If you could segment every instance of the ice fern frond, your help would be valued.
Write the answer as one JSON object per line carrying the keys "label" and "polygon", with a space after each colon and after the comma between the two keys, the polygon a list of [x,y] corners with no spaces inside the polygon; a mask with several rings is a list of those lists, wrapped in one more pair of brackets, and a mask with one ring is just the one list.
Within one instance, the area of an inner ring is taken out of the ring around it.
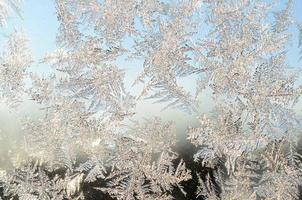
{"label": "ice fern frond", "polygon": [[1,26],[5,26],[7,25],[7,21],[10,16],[14,13],[18,14],[20,17],[20,6],[23,1],[24,0],[1,0],[0,3],[0,24]]}
{"label": "ice fern frond", "polygon": [[198,174],[198,182],[199,184],[196,193],[197,197],[201,197],[199,196],[206,198],[208,200],[219,200],[219,197],[217,196],[218,192],[217,187],[213,182],[209,174],[207,174],[204,181]]}
{"label": "ice fern frond", "polygon": [[51,179],[38,163],[39,162],[29,162],[22,166],[21,168],[8,172],[5,177],[3,187],[4,196],[8,198],[17,198],[21,200],[40,200],[59,199],[63,199],[66,195],[64,191],[64,186],[58,178],[57,176]]}
{"label": "ice fern frond", "polygon": [[263,154],[262,159],[262,167],[264,172],[259,182],[259,186],[255,189],[259,197],[264,198],[268,198],[268,197],[282,200],[289,199],[298,199],[299,193],[298,187],[301,183],[301,177],[302,173],[301,168],[301,160],[299,160],[299,163],[290,161],[287,155],[288,147],[289,144],[285,140],[281,140],[272,143],[266,148]]}
{"label": "ice fern frond", "polygon": [[[133,55],[144,58],[144,70],[137,79],[136,82],[143,81],[147,82],[141,94],[141,96],[157,100],[156,103],[167,103],[163,110],[167,108],[175,108],[192,113],[197,112],[198,104],[192,95],[179,83],[179,79],[197,73],[199,68],[190,62],[193,59],[191,54],[193,49],[190,45],[190,40],[194,34],[192,27],[194,27],[193,18],[192,16],[198,7],[195,1],[180,1],[176,9],[171,5],[171,9],[167,9],[166,14],[170,20],[166,20],[162,19],[154,20],[152,25],[159,28],[145,33],[143,37],[136,40],[135,51]],[[154,13],[160,12],[155,10]],[[171,3],[167,3],[167,7]]]}
{"label": "ice fern frond", "polygon": [[225,113],[225,115],[215,116],[215,115],[211,118],[204,116],[200,118],[200,126],[196,128],[189,128],[189,134],[188,139],[190,139],[193,144],[200,147],[200,150],[194,155],[195,161],[201,160],[203,165],[210,167],[212,167],[222,162],[226,167],[229,174],[235,169],[235,165],[237,158],[241,157],[243,154],[252,152],[258,148],[258,146],[262,146],[266,143],[266,139],[263,137],[256,137],[252,135],[248,136],[243,136],[242,129],[242,122],[238,116],[234,115],[229,111],[221,108],[219,113]]}
{"label": "ice fern frond", "polygon": [[289,26],[293,24],[292,13],[293,2],[292,0],[288,0],[286,4],[286,8],[278,12],[275,12],[275,19],[276,17],[275,23],[273,27],[273,31],[278,33],[286,31],[289,27]]}
{"label": "ice fern frond", "polygon": [[175,144],[173,126],[171,123],[163,124],[158,119],[154,119],[143,124],[137,124],[134,129],[130,129],[127,135],[121,137],[117,146],[117,155],[113,162],[114,163],[112,171],[106,179],[110,181],[107,187],[103,188],[103,191],[105,191],[115,198],[120,199],[167,199],[169,195],[168,191],[172,191],[173,187],[177,187],[182,190],[181,182],[185,181],[191,178],[190,171],[186,169],[185,165],[182,160],[175,169],[172,162],[176,159],[176,154],[171,150],[171,145]]}
{"label": "ice fern frond", "polygon": [[32,63],[32,56],[30,51],[28,48],[28,40],[21,31],[14,31],[10,36],[3,50],[0,55],[0,95],[8,104],[13,106],[18,104],[22,95],[24,95],[25,91],[25,79],[28,72],[28,69]]}
{"label": "ice fern frond", "polygon": [[98,179],[105,179],[105,175],[107,172],[103,162],[101,162],[101,160],[94,156],[88,160],[80,165],[76,170],[77,171],[83,172],[87,173],[84,178],[84,181],[87,182],[93,182],[97,180]]}

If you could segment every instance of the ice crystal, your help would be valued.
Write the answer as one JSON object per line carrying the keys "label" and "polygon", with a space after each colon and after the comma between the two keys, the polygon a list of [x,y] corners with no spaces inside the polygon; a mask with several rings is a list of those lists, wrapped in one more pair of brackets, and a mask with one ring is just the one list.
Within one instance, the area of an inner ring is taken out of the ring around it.
{"label": "ice crystal", "polygon": [[[55,6],[59,27],[57,37],[57,50],[48,53],[40,62],[51,67],[51,73],[44,76],[28,69],[33,61],[25,38],[18,30],[12,33],[0,56],[0,94],[6,102],[15,105],[24,96],[34,102],[41,108],[43,117],[39,119],[27,118],[22,121],[23,141],[19,145],[26,157],[9,156],[14,168],[0,171],[0,184],[5,198],[32,199],[86,199],[84,185],[95,185],[92,190],[102,192],[117,200],[156,199],[163,200],[174,199],[174,191],[180,191],[186,199],[186,191],[183,184],[194,176],[174,149],[177,144],[175,124],[156,118],[135,121],[132,117],[136,115],[135,105],[143,99],[153,99],[162,105],[163,111],[168,108],[179,109],[194,116],[201,114],[198,97],[207,89],[212,92],[213,108],[210,113],[205,113],[198,118],[199,124],[188,128],[188,140],[199,149],[192,157],[196,162],[197,168],[214,170],[207,175],[197,174],[199,185],[195,193],[197,197],[214,200],[227,199],[298,199],[301,182],[301,156],[298,152],[298,136],[301,130],[300,119],[294,109],[301,95],[302,88],[298,81],[299,73],[291,68],[286,60],[289,47],[295,36],[290,30],[297,23],[293,18],[293,1],[287,1],[286,5],[276,6],[273,2],[257,0],[230,0],[220,1],[176,0],[170,1],[142,0],[90,0],[55,0]],[[133,84],[142,84],[143,88],[137,96],[124,85],[126,71],[116,63],[125,58],[143,62],[142,70]],[[19,1],[0,1],[0,25],[4,25],[12,10],[19,11]],[[195,96],[180,82],[184,78],[198,79]],[[301,26],[297,25],[300,32],[299,48],[301,46]]]}
{"label": "ice crystal", "polygon": [[19,13],[20,7],[21,2],[24,2],[21,0],[1,0],[0,3],[0,24],[1,26],[5,26],[7,25],[7,21],[10,16],[14,13],[20,14]]}
{"label": "ice crystal", "polygon": [[15,105],[20,102],[20,98],[24,93],[25,77],[27,73],[27,69],[31,66],[32,60],[31,54],[28,48],[28,42],[26,38],[23,33],[18,31],[14,31],[10,36],[1,54],[0,59],[1,64],[0,69],[0,93],[4,100],[10,104]]}
{"label": "ice crystal", "polygon": [[[189,139],[196,145],[202,148],[195,156],[197,160],[201,159],[203,164],[212,167],[219,166],[222,176],[215,178],[221,190],[221,199],[298,199],[298,186],[302,183],[298,178],[301,172],[299,168],[301,160],[294,158],[296,142],[300,127],[299,119],[294,112],[292,107],[297,101],[301,94],[301,86],[296,84],[297,75],[289,69],[285,60],[286,56],[287,45],[291,36],[287,29],[292,25],[291,12],[292,2],[288,1],[285,9],[274,13],[276,18],[272,21],[267,20],[272,9],[272,5],[259,1],[210,1],[206,2],[209,13],[207,23],[213,27],[207,38],[200,43],[204,49],[201,62],[207,67],[205,82],[207,81],[217,99],[216,108],[211,115],[205,116],[200,119],[200,127],[189,129]],[[266,157],[266,149],[281,140],[286,141],[291,153],[291,163],[285,156],[282,162],[282,152],[269,153],[272,158]],[[213,189],[201,189],[199,194],[213,198]],[[270,172],[269,167],[264,169],[262,165],[271,162],[279,162],[270,164],[274,169]],[[208,188],[209,183],[202,183],[201,187]],[[277,174],[270,174],[273,170]],[[217,98],[224,96],[223,100]]]}

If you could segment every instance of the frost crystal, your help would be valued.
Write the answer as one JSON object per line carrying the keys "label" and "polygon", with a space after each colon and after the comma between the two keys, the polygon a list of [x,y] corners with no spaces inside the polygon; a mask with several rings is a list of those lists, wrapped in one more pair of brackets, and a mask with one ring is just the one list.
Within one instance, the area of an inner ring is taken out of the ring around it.
{"label": "frost crystal", "polygon": [[[296,36],[290,29],[299,28],[299,49],[302,45],[302,24],[293,18],[293,0],[288,0],[285,5],[276,5],[275,1],[249,0],[171,0],[167,1],[153,0],[55,0],[56,15],[59,25],[56,50],[47,54],[40,62],[50,67],[51,73],[43,75],[32,70],[32,57],[26,39],[20,31],[13,31],[0,55],[0,96],[8,105],[18,105],[24,98],[29,99],[42,110],[40,119],[29,117],[22,119],[22,142],[16,141],[22,153],[16,154],[10,149],[7,154],[11,169],[0,169],[1,198],[12,199],[88,199],[91,191],[98,192],[100,199],[110,198],[121,200],[172,200],[179,194],[188,199],[193,197],[214,200],[222,199],[229,200],[263,199],[280,200],[298,199],[302,181],[301,158],[297,142],[301,129],[301,119],[294,109],[301,95],[302,87],[298,80],[300,74],[287,63],[287,53]],[[177,109],[198,119],[199,123],[188,127],[188,140],[199,149],[189,158],[180,158],[177,150],[176,124],[156,117],[143,120],[136,118],[136,105],[145,99],[151,99],[162,106],[162,113],[167,109]],[[120,64],[127,60],[142,63],[140,74],[133,81],[135,86],[143,86],[137,94],[124,84],[127,70],[121,68]],[[19,1],[0,0],[0,26],[4,25],[12,11],[19,12]],[[204,94],[211,95],[213,107],[210,113],[204,113],[200,106]],[[197,191],[187,191],[188,184],[196,182]],[[194,87],[186,87],[188,79],[198,82]],[[189,166],[187,161],[192,158],[196,166]]]}
{"label": "frost crystal", "polygon": [[5,101],[12,105],[16,105],[20,101],[20,97],[24,94],[25,77],[27,73],[27,69],[31,66],[32,60],[31,54],[28,48],[28,42],[22,32],[14,31],[10,36],[0,56],[0,94]]}

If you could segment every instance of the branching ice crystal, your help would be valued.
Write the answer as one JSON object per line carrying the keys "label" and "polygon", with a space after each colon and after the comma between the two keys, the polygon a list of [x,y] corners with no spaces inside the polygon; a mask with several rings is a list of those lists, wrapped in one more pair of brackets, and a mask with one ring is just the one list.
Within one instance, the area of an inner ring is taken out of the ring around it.
{"label": "branching ice crystal", "polygon": [[[275,1],[247,0],[173,0],[169,1],[151,0],[69,0],[55,0],[55,7],[59,27],[57,37],[57,50],[48,53],[40,62],[51,67],[51,72],[44,76],[29,70],[32,64],[32,57],[26,39],[20,31],[13,31],[0,54],[0,98],[11,105],[20,105],[20,100],[25,97],[41,108],[43,117],[39,119],[27,118],[22,120],[22,141],[19,145],[25,155],[22,159],[15,155],[11,155],[12,169],[0,169],[0,186],[3,192],[1,197],[11,199],[88,199],[84,185],[97,185],[92,190],[119,200],[163,200],[174,199],[176,190],[188,198],[184,183],[197,176],[199,185],[195,193],[196,197],[213,200],[222,199],[229,200],[264,199],[279,200],[298,199],[302,176],[301,156],[298,151],[298,137],[301,132],[301,120],[293,108],[301,97],[302,88],[298,80],[300,74],[289,66],[287,59],[289,47],[295,36],[289,29],[299,28],[299,49],[302,43],[302,25],[292,17],[294,0],[286,1],[286,5],[277,6]],[[198,117],[199,125],[188,127],[188,140],[199,149],[192,157],[196,162],[196,168],[213,170],[208,174],[193,174],[174,149],[177,143],[175,123],[155,118],[134,121],[132,117],[136,115],[136,103],[145,99],[152,99],[163,105],[163,112],[168,108],[177,109],[195,116],[203,112],[199,106],[200,95],[204,94],[206,88],[213,98],[213,110]],[[142,89],[137,96],[124,85],[126,71],[116,63],[122,58],[143,62],[141,72],[133,83],[143,85]],[[4,26],[12,11],[19,13],[19,1],[0,0],[0,25]],[[180,82],[184,78],[198,80],[194,94]]]}

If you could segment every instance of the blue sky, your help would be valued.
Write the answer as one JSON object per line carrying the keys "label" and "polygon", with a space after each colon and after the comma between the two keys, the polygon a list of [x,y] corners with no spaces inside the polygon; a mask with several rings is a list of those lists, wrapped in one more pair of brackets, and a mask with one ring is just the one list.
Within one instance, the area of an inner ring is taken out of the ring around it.
{"label": "blue sky", "polygon": [[[9,20],[9,26],[1,30],[0,32],[3,36],[8,35],[11,30],[15,28],[18,29],[22,28],[30,40],[30,47],[33,53],[34,59],[36,61],[42,58],[46,53],[56,49],[55,39],[58,27],[58,23],[56,17],[54,4],[54,0],[25,0],[21,10],[22,19],[19,18],[21,17],[15,16]],[[294,17],[302,22],[302,0],[294,0]],[[288,59],[291,64],[296,65],[298,57],[297,41],[294,41],[293,47],[289,53],[289,59]],[[0,34],[0,44],[3,43],[3,38]],[[285,0],[281,0],[280,6]],[[138,67],[138,63],[134,64]],[[297,34],[296,30],[292,30],[296,33]]]}
{"label": "blue sky", "polygon": [[[59,24],[56,17],[56,13],[55,9],[54,0],[24,0],[24,2],[21,11],[22,20],[19,16],[12,17],[9,21],[9,26],[1,30],[0,31],[0,39],[0,46],[6,40],[6,36],[14,29],[23,29],[30,41],[30,49],[32,50],[35,63],[34,65],[36,70],[42,73],[47,71],[47,67],[44,65],[39,65],[38,62],[46,53],[51,52],[56,49],[56,36]],[[142,62],[126,62],[121,58],[118,63],[122,68],[126,68],[126,85],[131,85],[133,82],[136,76],[142,69]],[[293,66],[299,67],[302,63],[298,61],[299,55],[299,51],[297,47],[298,42],[297,37],[296,38],[288,54],[288,61],[292,67]],[[298,21],[302,22],[302,0],[294,0],[294,16]],[[280,9],[284,4],[285,0],[280,0]],[[295,36],[297,36],[298,33],[296,29],[292,29]],[[186,86],[190,86],[191,82],[186,81]]]}
{"label": "blue sky", "polygon": [[25,0],[21,9],[21,13],[22,19],[17,16],[12,17],[9,22],[10,26],[3,30],[5,34],[9,33],[13,28],[19,29],[19,28],[23,29],[27,36],[30,40],[30,47],[33,52],[35,60],[36,59],[42,58],[45,53],[54,50],[56,46],[55,41],[58,25],[55,12],[54,1],[52,0]]}
{"label": "blue sky", "polygon": [[[14,29],[18,29],[22,28],[30,40],[30,49],[32,50],[35,63],[36,69],[42,73],[47,71],[45,66],[37,64],[40,58],[41,60],[47,52],[50,52],[56,49],[56,35],[58,27],[58,23],[56,17],[54,4],[54,0],[24,0],[21,13],[22,19],[17,16],[12,17],[9,22],[9,26],[1,30],[0,31],[0,46],[6,40],[6,36]],[[182,126],[182,124],[190,124],[192,118],[183,114],[183,113],[172,111],[161,113],[160,112],[161,107],[149,104],[142,104],[138,105],[138,110],[143,110],[142,116],[147,117],[155,115],[159,115],[163,118],[168,120],[172,119],[176,121]],[[122,67],[127,69],[126,78],[126,84],[130,85],[139,71],[141,71],[142,67],[140,62],[126,62],[122,61],[122,64],[119,60],[121,67]],[[293,66],[298,66],[302,63],[298,63],[298,50],[297,46],[298,42],[296,39],[288,55],[288,62]],[[302,0],[294,0],[294,17],[302,22]],[[210,97],[206,96],[203,99],[202,106],[204,110],[209,109]],[[36,112],[34,107],[28,105],[27,110],[29,113]],[[297,30],[293,30],[294,35],[297,35]],[[280,7],[285,0],[281,0]],[[190,82],[186,82],[186,85],[190,85]],[[297,108],[302,108],[301,104]]]}
{"label": "blue sky", "polygon": [[[17,16],[13,17],[9,22],[10,26],[1,31],[3,35],[7,35],[13,28],[22,28],[30,40],[30,45],[34,55],[34,58],[37,59],[42,58],[46,52],[50,52],[56,48],[55,39],[58,27],[58,24],[55,13],[54,0],[25,0],[22,9],[21,16],[22,14],[22,20]],[[302,22],[302,0],[294,0],[294,17]],[[297,59],[297,51],[292,51],[290,56],[293,60]],[[284,0],[280,1],[284,3]]]}

